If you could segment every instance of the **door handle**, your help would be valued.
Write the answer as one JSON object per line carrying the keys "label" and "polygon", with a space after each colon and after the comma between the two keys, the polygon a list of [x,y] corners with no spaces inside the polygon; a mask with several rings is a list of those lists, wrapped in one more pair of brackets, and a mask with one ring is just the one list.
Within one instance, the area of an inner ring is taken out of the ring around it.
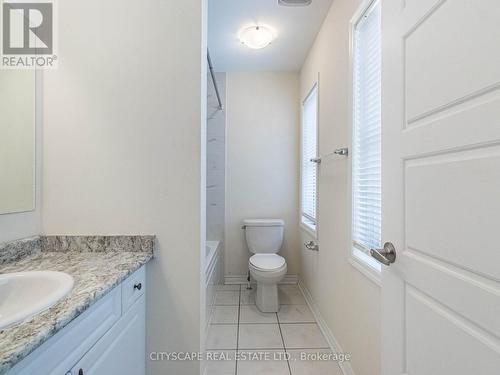
{"label": "door handle", "polygon": [[387,266],[389,266],[396,261],[396,251],[394,245],[390,242],[386,242],[384,245],[383,249],[371,249],[370,252],[371,256],[381,263]]}

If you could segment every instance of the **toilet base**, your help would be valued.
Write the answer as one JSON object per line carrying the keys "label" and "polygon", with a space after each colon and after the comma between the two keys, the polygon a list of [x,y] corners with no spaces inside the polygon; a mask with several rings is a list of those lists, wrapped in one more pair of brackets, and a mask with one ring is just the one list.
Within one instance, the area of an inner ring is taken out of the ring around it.
{"label": "toilet base", "polygon": [[273,313],[278,312],[279,308],[278,289],[277,284],[271,284],[257,283],[256,304],[259,310],[262,312],[270,313],[273,312]]}

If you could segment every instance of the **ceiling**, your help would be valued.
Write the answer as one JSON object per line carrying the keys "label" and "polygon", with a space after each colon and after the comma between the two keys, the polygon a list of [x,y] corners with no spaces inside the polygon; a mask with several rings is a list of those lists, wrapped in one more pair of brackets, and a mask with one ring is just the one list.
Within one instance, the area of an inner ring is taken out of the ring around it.
{"label": "ceiling", "polygon": [[[313,0],[311,5],[304,7],[287,7],[278,5],[278,0],[208,0],[208,45],[215,70],[220,72],[233,71],[296,71],[300,69],[330,7],[332,0]],[[264,49],[258,50],[252,50],[241,43],[238,38],[238,33],[243,27],[262,25],[270,27],[276,36],[274,41]]]}

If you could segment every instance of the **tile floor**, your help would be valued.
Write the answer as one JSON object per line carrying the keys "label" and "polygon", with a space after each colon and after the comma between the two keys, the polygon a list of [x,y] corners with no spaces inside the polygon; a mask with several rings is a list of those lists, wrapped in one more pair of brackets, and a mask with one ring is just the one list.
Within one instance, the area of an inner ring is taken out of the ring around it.
{"label": "tile floor", "polygon": [[331,352],[302,294],[296,285],[279,285],[280,309],[278,313],[261,313],[255,305],[255,285],[251,291],[243,285],[221,285],[216,296],[215,307],[208,333],[206,346],[213,360],[207,362],[207,375],[306,375],[341,375],[342,373],[337,363],[330,360],[313,360],[319,355],[327,355]]}

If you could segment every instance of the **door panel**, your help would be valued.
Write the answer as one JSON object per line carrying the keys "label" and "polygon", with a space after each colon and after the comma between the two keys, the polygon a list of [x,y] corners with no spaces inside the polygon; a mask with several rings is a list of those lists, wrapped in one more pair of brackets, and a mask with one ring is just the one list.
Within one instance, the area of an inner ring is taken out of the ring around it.
{"label": "door panel", "polygon": [[436,260],[407,249],[397,268],[404,273],[406,285],[419,290],[471,322],[480,328],[500,337],[500,305],[499,301],[500,289],[497,283],[489,279],[453,266],[448,263]]}
{"label": "door panel", "polygon": [[500,28],[497,26],[500,12],[495,11],[497,0],[485,0],[475,1],[471,0],[455,1],[448,0],[440,2],[426,13],[425,18],[416,25],[406,25],[407,31],[403,38],[405,46],[407,120],[409,125],[431,114],[456,103],[481,94],[486,90],[499,87],[500,81],[500,49],[495,47],[500,40]]}
{"label": "door panel", "polygon": [[384,268],[382,276],[382,374],[387,375],[460,375],[464,374],[498,375],[500,370],[500,253],[497,234],[500,228],[500,49],[493,47],[500,45],[500,2],[493,0],[410,0],[392,1],[382,1],[383,20],[382,111],[383,239],[394,243],[398,254],[396,263]]}
{"label": "door panel", "polygon": [[428,158],[406,161],[405,168],[406,247],[446,261],[465,269],[500,280],[500,251],[498,251],[498,231],[500,220],[500,199],[496,199],[500,185],[500,147],[496,146],[477,150],[445,154]]}
{"label": "door panel", "polygon": [[[488,374],[497,374],[500,367],[499,347],[495,339],[491,340],[489,334],[481,330],[439,303],[413,288],[408,286],[406,296],[407,313],[406,320],[408,364],[407,369],[408,374],[417,375],[444,374],[455,375]],[[448,345],[443,345],[444,341]]]}

